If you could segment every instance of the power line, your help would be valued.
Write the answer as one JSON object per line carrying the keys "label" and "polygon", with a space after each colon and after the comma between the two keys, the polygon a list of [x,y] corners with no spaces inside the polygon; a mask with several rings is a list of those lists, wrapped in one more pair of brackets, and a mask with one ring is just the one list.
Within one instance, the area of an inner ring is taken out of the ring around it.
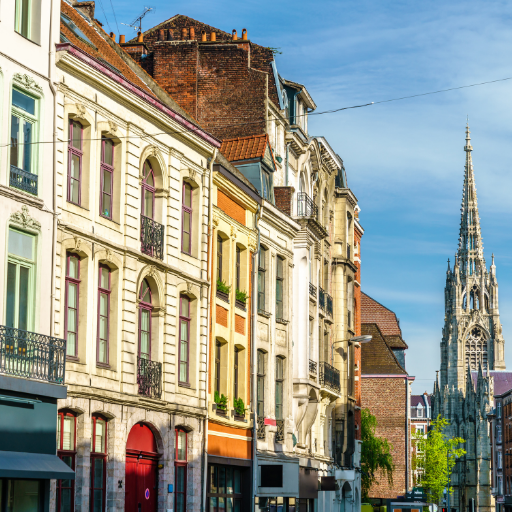
{"label": "power line", "polygon": [[103,6],[102,0],[99,0],[101,9],[102,9],[106,22],[109,28],[109,31],[112,31],[107,17],[106,14],[105,10]]}
{"label": "power line", "polygon": [[117,30],[119,34],[120,32],[118,24],[117,19],[113,5],[112,0],[110,0],[110,2],[112,10],[116,24]]}

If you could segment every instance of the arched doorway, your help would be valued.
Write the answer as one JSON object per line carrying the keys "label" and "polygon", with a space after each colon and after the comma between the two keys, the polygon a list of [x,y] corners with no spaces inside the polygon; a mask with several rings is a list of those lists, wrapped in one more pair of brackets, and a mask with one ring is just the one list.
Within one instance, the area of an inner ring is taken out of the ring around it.
{"label": "arched doorway", "polygon": [[157,487],[158,483],[157,476],[157,462],[160,455],[158,452],[155,438],[153,433],[149,427],[141,422],[132,427],[127,440],[126,453],[125,508],[125,512],[155,512],[157,509]]}

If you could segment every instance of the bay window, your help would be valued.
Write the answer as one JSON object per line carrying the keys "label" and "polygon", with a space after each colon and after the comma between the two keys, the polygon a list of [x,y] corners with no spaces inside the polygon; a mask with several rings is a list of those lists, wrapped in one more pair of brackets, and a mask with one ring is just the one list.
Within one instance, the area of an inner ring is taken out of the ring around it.
{"label": "bay window", "polygon": [[97,354],[97,362],[103,364],[107,365],[109,358],[109,338],[110,316],[111,275],[110,268],[104,265],[100,265],[99,270],[98,301],[98,331]]}
{"label": "bay window", "polygon": [[90,496],[91,512],[105,512],[106,490],[106,470],[107,448],[107,423],[106,419],[99,415],[94,415],[91,419],[91,467]]}
{"label": "bay window", "polygon": [[66,355],[72,357],[76,357],[78,349],[79,296],[80,278],[80,260],[76,254],[68,253],[66,261],[65,296],[65,337],[67,341],[67,346]]}

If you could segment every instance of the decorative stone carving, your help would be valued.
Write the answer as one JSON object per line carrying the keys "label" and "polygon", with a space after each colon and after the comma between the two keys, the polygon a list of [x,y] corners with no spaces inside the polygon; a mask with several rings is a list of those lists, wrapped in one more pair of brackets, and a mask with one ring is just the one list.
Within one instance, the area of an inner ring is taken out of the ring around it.
{"label": "decorative stone carving", "polygon": [[22,87],[27,90],[32,90],[38,93],[43,93],[43,89],[33,78],[26,74],[15,73],[12,80]]}
{"label": "decorative stone carving", "polygon": [[219,218],[217,214],[213,214],[212,221],[214,226],[217,227],[219,224]]}
{"label": "decorative stone carving", "polygon": [[35,230],[41,232],[41,224],[36,220],[30,216],[29,210],[27,206],[23,205],[20,212],[16,212],[11,214],[10,219],[10,224],[16,225],[24,229],[30,229]]}
{"label": "decorative stone carving", "polygon": [[155,266],[153,265],[151,265],[148,270],[146,276],[154,279],[157,275],[157,270]]}
{"label": "decorative stone carving", "polygon": [[250,251],[252,252],[256,252],[257,248],[257,243],[256,239],[252,238],[250,238],[248,242],[248,246]]}
{"label": "decorative stone carving", "polygon": [[236,240],[237,232],[237,230],[235,226],[231,226],[231,236],[233,240]]}
{"label": "decorative stone carving", "polygon": [[75,251],[80,251],[82,242],[82,241],[83,240],[78,237],[74,237],[75,243]]}
{"label": "decorative stone carving", "polygon": [[187,292],[190,294],[192,292],[192,288],[193,284],[189,282],[187,282]]}
{"label": "decorative stone carving", "polygon": [[80,120],[80,119],[85,120],[86,120],[86,106],[80,103],[76,103],[76,114],[74,118]]}
{"label": "decorative stone carving", "polygon": [[106,251],[106,255],[105,260],[111,263],[113,263],[113,251],[109,248],[107,248]]}
{"label": "decorative stone carving", "polygon": [[116,133],[118,129],[118,125],[113,121],[109,120],[108,122],[109,126],[109,129],[110,133],[114,134]]}
{"label": "decorative stone carving", "polygon": [[196,170],[191,168],[189,168],[189,174],[190,180],[191,178],[194,182],[195,180],[196,174]]}
{"label": "decorative stone carving", "polygon": [[155,158],[158,154],[158,148],[155,146],[151,146],[149,152],[149,154],[150,156]]}

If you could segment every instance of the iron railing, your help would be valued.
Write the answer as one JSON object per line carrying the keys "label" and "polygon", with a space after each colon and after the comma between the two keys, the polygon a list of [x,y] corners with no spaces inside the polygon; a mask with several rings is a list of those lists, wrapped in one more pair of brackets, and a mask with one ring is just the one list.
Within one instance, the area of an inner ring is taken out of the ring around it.
{"label": "iron railing", "polygon": [[331,316],[333,315],[333,298],[328,294],[326,294],[326,310],[328,315]]}
{"label": "iron railing", "polygon": [[262,417],[257,417],[257,438],[260,439],[265,439],[265,429],[264,418]]}
{"label": "iron railing", "polygon": [[284,420],[276,420],[277,430],[275,437],[275,441],[279,443],[285,442],[284,441],[285,437],[284,426]]}
{"label": "iron railing", "polygon": [[141,252],[146,254],[163,260],[164,250],[164,226],[146,216],[141,215]]}
{"label": "iron railing", "polygon": [[5,326],[0,326],[0,373],[60,384],[64,384],[65,376],[66,344],[66,340]]}
{"label": "iron railing", "polygon": [[138,357],[137,360],[137,375],[138,393],[149,398],[153,398],[160,399],[162,392],[162,363]]}
{"label": "iron railing", "polygon": [[309,286],[309,293],[312,297],[316,298],[317,296],[317,290],[316,286],[314,286],[310,281]]}
{"label": "iron railing", "polygon": [[323,289],[319,287],[319,307],[324,311],[325,311],[326,301],[325,302],[326,297],[326,293],[325,292]]}
{"label": "iron railing", "polygon": [[332,366],[326,362],[320,362],[319,369],[319,382],[321,386],[330,389],[335,392],[339,394],[341,388],[340,379],[340,371]]}
{"label": "iron railing", "polygon": [[38,191],[38,175],[29,172],[12,165],[10,167],[10,186],[16,188],[34,195],[37,195]]}
{"label": "iron railing", "polygon": [[309,373],[312,374],[316,375],[317,373],[317,362],[312,360],[309,360]]}
{"label": "iron railing", "polygon": [[304,192],[297,193],[297,216],[302,217],[312,217],[316,220],[318,217],[318,207],[310,197]]}

